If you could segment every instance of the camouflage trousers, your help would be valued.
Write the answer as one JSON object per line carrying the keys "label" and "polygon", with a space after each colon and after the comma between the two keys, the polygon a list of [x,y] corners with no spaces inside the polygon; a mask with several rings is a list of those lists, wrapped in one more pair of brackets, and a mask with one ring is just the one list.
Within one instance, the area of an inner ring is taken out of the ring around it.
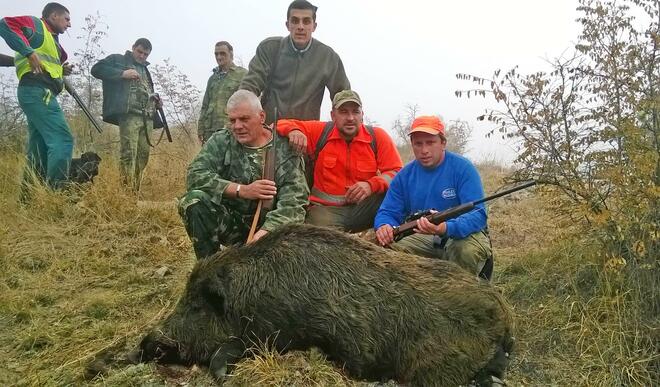
{"label": "camouflage trousers", "polygon": [[146,136],[151,134],[153,127],[153,122],[150,116],[145,117],[141,114],[134,114],[130,113],[124,115],[120,120],[119,124],[120,140],[120,173],[122,178],[122,182],[136,191],[139,191],[140,185],[142,178],[142,174],[149,160],[150,148]]}
{"label": "camouflage trousers", "polygon": [[474,233],[462,239],[447,239],[443,241],[440,237],[431,235],[419,234],[410,235],[391,245],[394,250],[427,257],[443,259],[454,262],[468,271],[485,279],[490,280],[493,269],[493,255],[491,242],[487,230]]}
{"label": "camouflage trousers", "polygon": [[377,212],[384,198],[384,194],[374,194],[356,204],[340,206],[328,206],[316,203],[310,204],[306,216],[305,223],[339,229],[346,232],[358,232],[373,228],[373,223]]}
{"label": "camouflage trousers", "polygon": [[178,209],[184,223],[187,232],[192,242],[197,259],[207,258],[217,252],[221,245],[230,245],[244,243],[247,237],[253,214],[244,215],[228,205],[214,203],[209,195],[202,191],[193,190],[186,193],[179,201]]}

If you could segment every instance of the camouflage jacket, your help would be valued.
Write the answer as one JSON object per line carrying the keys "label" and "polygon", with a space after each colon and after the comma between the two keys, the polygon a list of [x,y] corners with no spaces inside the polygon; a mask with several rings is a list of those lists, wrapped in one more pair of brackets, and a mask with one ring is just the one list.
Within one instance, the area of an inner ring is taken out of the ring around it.
{"label": "camouflage jacket", "polygon": [[[255,149],[246,147],[237,142],[230,131],[223,130],[215,133],[205,144],[188,168],[187,177],[187,190],[201,190],[209,195],[214,203],[227,206],[242,214],[251,214],[255,212],[258,201],[223,197],[223,193],[231,182],[246,185],[261,178],[264,151],[271,146],[272,142],[261,148]],[[267,213],[261,229],[269,231],[287,223],[303,223],[305,218],[305,207],[308,202],[309,190],[306,183],[302,156],[291,149],[287,138],[278,135],[276,141],[276,165],[275,180],[277,191],[273,210]]]}
{"label": "camouflage jacket", "polygon": [[232,65],[225,74],[221,72],[218,67],[213,69],[213,73],[208,80],[198,123],[198,135],[204,136],[204,139],[208,139],[212,133],[220,129],[227,127],[228,121],[226,109],[226,105],[229,98],[238,88],[241,81],[247,72],[245,68],[236,65]]}

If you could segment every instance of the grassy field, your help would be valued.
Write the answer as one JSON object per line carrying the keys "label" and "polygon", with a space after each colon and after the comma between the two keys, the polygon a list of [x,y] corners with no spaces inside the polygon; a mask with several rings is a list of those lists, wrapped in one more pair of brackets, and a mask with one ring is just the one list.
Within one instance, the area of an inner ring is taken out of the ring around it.
{"label": "grassy field", "polygon": [[[213,383],[203,369],[142,364],[111,369],[107,375],[90,380],[85,379],[85,368],[96,353],[108,348],[131,348],[147,330],[172,309],[196,260],[174,205],[175,197],[183,192],[185,168],[197,146],[161,145],[153,153],[139,198],[121,189],[113,147],[102,150],[101,172],[94,185],[72,196],[36,189],[32,204],[22,208],[17,201],[23,155],[8,150],[0,154],[0,267],[0,385],[208,385]],[[517,317],[517,348],[507,380],[510,385],[657,385],[657,326],[636,325],[638,304],[626,292],[616,292],[621,268],[598,265],[598,251],[587,241],[568,237],[570,226],[547,210],[546,199],[529,191],[498,200],[490,208],[489,222],[496,255],[495,285],[509,298]],[[230,385],[278,384],[283,385],[356,385],[326,361],[318,351],[280,355],[268,351],[266,343],[253,360],[241,362]],[[486,163],[480,166],[487,192],[495,191],[508,170]],[[165,266],[167,275],[158,273]]]}

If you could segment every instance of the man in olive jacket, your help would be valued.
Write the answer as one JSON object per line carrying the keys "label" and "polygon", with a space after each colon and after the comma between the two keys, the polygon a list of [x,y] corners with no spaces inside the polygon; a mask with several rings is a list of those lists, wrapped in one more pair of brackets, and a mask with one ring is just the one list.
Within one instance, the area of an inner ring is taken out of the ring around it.
{"label": "man in olive jacket", "polygon": [[262,95],[262,105],[267,115],[266,124],[273,123],[274,106],[278,108],[279,118],[293,118],[301,120],[319,120],[321,105],[325,88],[329,90],[331,100],[338,91],[350,89],[350,83],[347,77],[340,57],[328,46],[311,37],[316,28],[316,13],[317,7],[305,0],[295,0],[288,6],[286,26],[290,34],[286,37],[270,37],[261,42],[257,48],[254,58],[250,61],[248,73],[243,79],[240,88],[251,91],[257,95]]}
{"label": "man in olive jacket", "polygon": [[120,136],[120,171],[123,183],[138,192],[143,172],[149,159],[150,147],[148,138],[153,128],[161,128],[162,124],[155,113],[155,109],[160,106],[161,101],[154,93],[154,87],[151,75],[147,67],[150,63],[146,61],[152,49],[150,41],[144,38],[140,38],[134,44],[131,51],[126,51],[125,55],[117,54],[112,54],[96,63],[90,71],[93,76],[103,81],[103,121],[119,126]]}

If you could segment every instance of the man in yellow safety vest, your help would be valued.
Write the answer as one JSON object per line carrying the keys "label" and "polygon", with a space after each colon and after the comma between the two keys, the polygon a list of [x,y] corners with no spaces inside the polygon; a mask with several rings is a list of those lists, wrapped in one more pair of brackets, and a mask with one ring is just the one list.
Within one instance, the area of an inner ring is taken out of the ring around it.
{"label": "man in yellow safety vest", "polygon": [[63,77],[71,72],[72,66],[66,63],[67,55],[59,43],[58,36],[71,27],[69,9],[58,3],[48,3],[43,9],[41,18],[29,16],[6,17],[0,20],[0,35],[12,50],[16,51],[14,63],[19,81],[17,94],[20,105],[27,118],[28,126],[27,162],[23,180],[22,200],[26,199],[29,186],[33,183],[33,176],[55,189],[61,188],[66,181],[71,160],[74,140],[61,108],[55,97],[63,90]]}

